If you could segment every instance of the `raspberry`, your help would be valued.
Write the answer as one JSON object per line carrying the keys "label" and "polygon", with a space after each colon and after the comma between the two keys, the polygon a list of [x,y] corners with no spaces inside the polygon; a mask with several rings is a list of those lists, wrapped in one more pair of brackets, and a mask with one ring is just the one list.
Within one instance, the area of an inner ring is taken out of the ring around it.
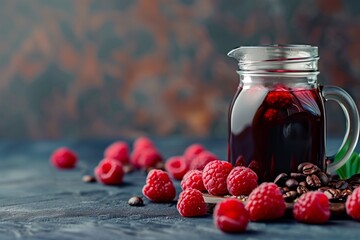
{"label": "raspberry", "polygon": [[243,232],[246,230],[249,220],[249,215],[242,202],[236,199],[227,199],[217,204],[214,210],[213,217],[214,215],[214,223],[216,227],[225,232],[232,233],[239,232]]}
{"label": "raspberry", "polygon": [[285,214],[286,205],[282,195],[277,185],[273,183],[263,183],[253,190],[249,196],[246,206],[249,213],[249,217],[251,221],[260,221],[273,220],[281,217]]}
{"label": "raspberry", "polygon": [[145,149],[141,151],[136,163],[140,168],[144,170],[148,168],[155,167],[158,163],[163,161],[162,157],[158,151],[154,149],[150,148],[149,149]]}
{"label": "raspberry", "polygon": [[[130,163],[136,168],[140,169],[141,168],[145,169],[149,167],[153,167],[158,163],[162,161],[162,158],[155,146],[149,138],[144,137],[140,137],[134,142],[133,147],[133,151],[130,159]],[[141,158],[146,158],[141,160],[140,161]],[[152,152],[151,154],[148,152]],[[151,155],[153,156],[148,156]]]}
{"label": "raspberry", "polygon": [[276,91],[270,91],[266,97],[265,101],[270,107],[277,108],[286,108],[292,105],[292,96],[288,91],[284,90],[278,90]]}
{"label": "raspberry", "polygon": [[149,138],[145,137],[140,137],[136,139],[133,144],[133,148],[134,150],[137,149],[137,150],[140,149],[152,148],[155,149],[155,145],[153,143]]}
{"label": "raspberry", "polygon": [[212,153],[208,151],[204,151],[198,154],[198,155],[194,157],[190,164],[190,169],[192,169],[203,170],[206,165],[210,162],[215,160],[218,159],[217,156]]}
{"label": "raspberry", "polygon": [[264,114],[264,117],[267,121],[277,123],[275,122],[280,122],[284,120],[285,120],[286,116],[285,110],[270,108],[269,109],[268,108]]}
{"label": "raspberry", "polygon": [[142,191],[145,197],[154,202],[170,202],[175,198],[176,192],[175,188],[167,173],[161,170],[156,169],[152,169],[148,174],[146,180],[146,184],[143,188]]}
{"label": "raspberry", "polygon": [[238,156],[235,162],[235,165],[233,166],[246,166],[246,162],[244,157],[241,155],[239,156]]}
{"label": "raspberry", "polygon": [[114,159],[108,158],[106,158],[101,161],[95,169],[94,172],[96,179],[104,184],[109,185],[120,185],[122,182],[124,174],[123,167],[122,163]]}
{"label": "raspberry", "polygon": [[254,160],[250,162],[248,166],[248,168],[249,168],[255,172],[257,174],[261,173],[262,171],[262,170],[258,161]]}
{"label": "raspberry", "polygon": [[193,144],[189,146],[185,149],[185,150],[183,155],[185,159],[187,166],[190,167],[190,165],[193,159],[199,154],[205,150],[204,146],[203,146],[200,144]]}
{"label": "raspberry", "polygon": [[317,191],[318,192],[312,191],[314,192],[308,192],[300,196],[298,200],[295,202],[293,210],[293,215],[296,220],[301,222],[313,224],[321,224],[325,223],[329,220],[330,214],[329,201],[327,197],[323,192]]}
{"label": "raspberry", "polygon": [[202,216],[206,214],[207,212],[207,207],[202,194],[199,190],[193,189],[188,189],[180,193],[179,198],[177,205],[177,208],[182,217],[187,217]]}
{"label": "raspberry", "polygon": [[191,189],[196,189],[202,192],[203,192],[206,190],[202,179],[202,171],[198,170],[189,170],[184,176],[181,182],[181,186],[182,190]]}
{"label": "raspberry", "polygon": [[177,180],[181,180],[188,170],[184,158],[180,156],[176,156],[168,159],[165,164],[165,168],[168,173],[175,179]]}
{"label": "raspberry", "polygon": [[130,162],[135,168],[139,169],[142,167],[139,164],[139,159],[141,155],[143,150],[135,149],[134,149],[131,156],[130,161]]}
{"label": "raspberry", "polygon": [[231,170],[232,170],[232,165],[229,163],[224,161],[218,160],[214,160],[216,161],[212,161],[206,165],[203,171],[202,177],[204,185],[206,189],[209,193],[213,195],[218,196],[224,195],[228,193],[226,182],[227,177]]}
{"label": "raspberry", "polygon": [[110,146],[109,145],[106,149],[104,153],[104,157],[107,158],[111,158],[115,159],[119,161],[123,164],[127,164],[129,161],[129,149],[127,143],[120,141],[112,143]]}
{"label": "raspberry", "polygon": [[346,210],[348,215],[354,219],[358,221],[360,221],[360,187],[357,187],[353,192],[347,199],[346,204]]}
{"label": "raspberry", "polygon": [[258,178],[256,174],[256,173],[249,168],[243,167],[234,167],[230,173],[227,178],[227,188],[230,194],[236,196],[245,195],[249,195],[252,191],[254,189],[259,185],[257,184]]}
{"label": "raspberry", "polygon": [[74,168],[76,165],[77,161],[77,157],[75,153],[70,149],[65,147],[61,147],[61,148],[56,149],[52,154],[50,158],[51,163],[56,167],[60,169],[67,169]]}

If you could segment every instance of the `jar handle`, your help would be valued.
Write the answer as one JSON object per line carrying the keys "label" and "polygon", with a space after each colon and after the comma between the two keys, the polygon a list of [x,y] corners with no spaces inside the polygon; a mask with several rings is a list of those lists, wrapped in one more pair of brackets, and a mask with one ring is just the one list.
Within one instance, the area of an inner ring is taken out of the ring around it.
{"label": "jar handle", "polygon": [[341,88],[334,86],[324,86],[322,89],[322,94],[326,102],[327,101],[332,100],[338,103],[341,107],[345,115],[346,121],[346,132],[342,143],[340,149],[339,147],[338,154],[342,148],[346,145],[346,150],[341,159],[335,162],[328,164],[327,168],[327,172],[331,173],[343,166],[347,162],[351,156],[356,146],[358,140],[359,134],[359,115],[356,104],[351,97],[346,91]]}

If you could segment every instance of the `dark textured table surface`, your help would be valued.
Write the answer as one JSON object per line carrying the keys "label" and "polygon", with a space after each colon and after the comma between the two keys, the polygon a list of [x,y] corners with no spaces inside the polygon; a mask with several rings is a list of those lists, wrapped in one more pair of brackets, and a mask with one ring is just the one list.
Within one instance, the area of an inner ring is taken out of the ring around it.
{"label": "dark textured table surface", "polygon": [[[119,187],[111,187],[96,183],[91,184],[80,181],[83,175],[92,173],[93,169],[102,156],[103,150],[112,141],[60,141],[54,142],[0,141],[0,217],[0,239],[151,239],[290,239],[360,239],[360,222],[349,220],[333,220],[328,224],[322,226],[296,223],[292,220],[285,220],[274,223],[250,223],[246,233],[238,235],[231,235],[222,233],[214,227],[211,214],[200,218],[184,218],[179,215],[176,209],[176,202],[168,204],[154,204],[145,199],[145,207],[131,207],[126,203],[131,195],[141,195],[141,190],[146,178],[145,174],[140,172],[134,172],[125,176],[123,185]],[[225,158],[226,152],[226,140],[192,140],[174,137],[169,139],[158,139],[154,141],[165,157],[181,154],[186,146],[196,141],[202,143],[221,158]],[[61,146],[69,146],[78,153],[80,160],[77,169],[64,171],[55,170],[49,163],[48,157],[54,149]],[[178,193],[180,192],[179,182],[175,182]],[[336,144],[331,143],[333,148]]]}

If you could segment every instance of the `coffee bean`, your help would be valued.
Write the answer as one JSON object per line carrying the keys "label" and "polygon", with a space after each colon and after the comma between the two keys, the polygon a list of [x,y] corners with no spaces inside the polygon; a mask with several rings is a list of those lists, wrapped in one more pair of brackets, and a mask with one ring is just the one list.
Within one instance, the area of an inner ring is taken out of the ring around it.
{"label": "coffee bean", "polygon": [[293,191],[289,191],[284,194],[283,197],[286,202],[291,202],[296,199],[297,195],[298,195],[297,192],[292,190]]}
{"label": "coffee bean", "polygon": [[335,180],[330,180],[328,184],[329,187],[334,188],[335,188],[335,187],[337,183],[337,181]]}
{"label": "coffee bean", "polygon": [[288,178],[288,175],[286,173],[282,173],[280,174],[275,178],[274,183],[278,185],[279,186],[283,186],[281,187],[285,186],[285,183]]}
{"label": "coffee bean", "polygon": [[82,181],[88,183],[92,183],[96,182],[96,178],[90,175],[85,175],[82,177]]}
{"label": "coffee bean", "polygon": [[353,185],[359,185],[360,183],[360,174],[356,174],[352,176],[346,181],[350,184]]}
{"label": "coffee bean", "polygon": [[287,192],[291,190],[289,188],[285,186],[285,187],[282,188],[284,192]]}
{"label": "coffee bean", "polygon": [[324,193],[328,198],[330,200],[335,200],[339,198],[340,198],[341,194],[341,193],[338,189],[330,188],[329,189],[324,192]]}
{"label": "coffee bean", "polygon": [[317,175],[319,178],[323,186],[326,186],[329,182],[329,178],[326,173],[325,173],[321,171],[317,173]]}
{"label": "coffee bean", "polygon": [[298,172],[302,173],[301,172],[303,171],[303,167],[308,164],[312,164],[308,162],[302,162],[304,163],[300,163],[297,168]]}
{"label": "coffee bean", "polygon": [[351,196],[352,192],[350,189],[346,189],[341,192],[341,197],[345,198],[346,199],[350,194]]}
{"label": "coffee bean", "polygon": [[282,187],[278,187],[282,195],[286,193],[285,192],[283,188]]}
{"label": "coffee bean", "polygon": [[354,190],[359,187],[360,187],[360,184],[355,184],[353,185],[352,186],[353,191]]}
{"label": "coffee bean", "polygon": [[132,172],[135,170],[132,164],[126,164],[124,165],[123,166],[123,170],[125,174]]}
{"label": "coffee bean", "polygon": [[301,181],[299,184],[299,186],[302,186],[306,187],[307,185],[306,181]]}
{"label": "coffee bean", "polygon": [[309,186],[314,188],[317,187],[321,187],[321,182],[319,178],[315,175],[314,174],[312,175],[308,175],[306,178],[306,182]]}
{"label": "coffee bean", "polygon": [[299,184],[297,180],[291,178],[289,179],[285,182],[285,184],[286,186],[291,189],[295,189]]}
{"label": "coffee bean", "polygon": [[327,186],[323,186],[325,187],[320,187],[318,190],[322,192],[324,192],[329,189],[331,188]]}
{"label": "coffee bean", "polygon": [[301,195],[308,192],[309,190],[304,186],[299,185],[297,188],[297,192],[300,196]]}
{"label": "coffee bean", "polygon": [[342,180],[340,181],[338,181],[335,186],[336,189],[343,190],[347,189],[349,186],[349,185],[346,181]]}
{"label": "coffee bean", "polygon": [[128,201],[128,204],[131,206],[143,206],[144,204],[142,198],[137,196],[135,196],[131,197]]}
{"label": "coffee bean", "polygon": [[305,180],[306,177],[307,176],[301,173],[290,173],[290,177],[297,180],[297,181],[301,181]]}
{"label": "coffee bean", "polygon": [[315,165],[311,163],[304,165],[302,169],[302,173],[306,175],[310,175],[315,173],[319,171],[319,168]]}

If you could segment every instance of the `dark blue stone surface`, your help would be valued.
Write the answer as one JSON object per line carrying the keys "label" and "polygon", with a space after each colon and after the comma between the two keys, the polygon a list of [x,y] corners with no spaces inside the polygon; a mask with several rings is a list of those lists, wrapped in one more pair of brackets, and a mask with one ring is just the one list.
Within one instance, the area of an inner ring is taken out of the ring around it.
{"label": "dark blue stone surface", "polygon": [[[141,189],[145,182],[145,174],[140,172],[134,172],[125,176],[124,183],[121,187],[111,187],[96,183],[85,183],[81,181],[83,175],[92,173],[94,167],[101,158],[104,149],[112,141],[70,141],[48,142],[17,142],[1,141],[0,149],[0,239],[143,239],[281,239],[359,239],[360,233],[360,223],[350,220],[333,220],[328,224],[321,226],[296,223],[292,220],[284,220],[274,223],[250,223],[246,233],[239,235],[231,235],[222,233],[214,227],[211,214],[200,218],[184,218],[179,215],[176,209],[176,202],[168,204],[154,204],[145,199],[145,207],[131,207],[126,203],[132,195],[141,195]],[[203,144],[224,159],[226,155],[226,141],[219,139],[206,140],[196,139],[168,138],[155,140],[156,144],[165,157],[182,153],[186,146],[196,141]],[[80,160],[78,167],[74,170],[64,171],[57,170],[50,165],[48,158],[54,149],[64,145],[72,148],[78,153]],[[175,182],[179,194],[179,182]],[[333,148],[337,145],[330,141]]]}

